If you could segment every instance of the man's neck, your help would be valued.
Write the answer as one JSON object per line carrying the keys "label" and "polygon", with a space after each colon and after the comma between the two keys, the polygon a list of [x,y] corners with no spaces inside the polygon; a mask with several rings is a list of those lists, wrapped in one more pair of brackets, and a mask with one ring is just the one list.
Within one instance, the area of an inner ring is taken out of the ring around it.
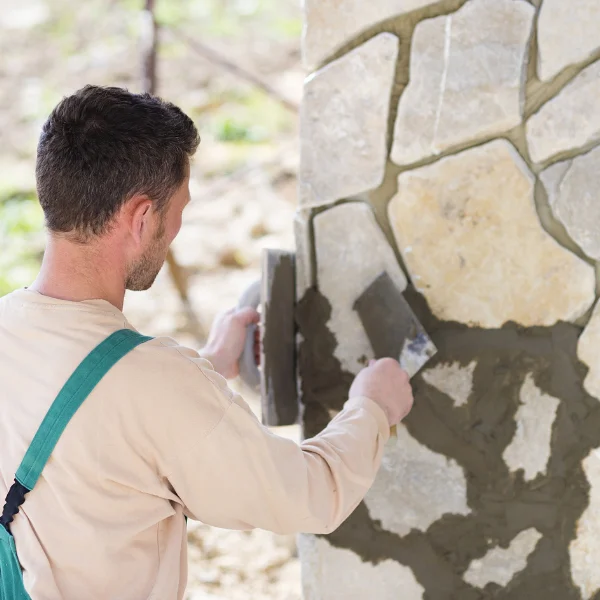
{"label": "man's neck", "polygon": [[83,248],[71,241],[50,235],[39,274],[30,289],[46,296],[69,301],[80,301],[96,299],[105,300],[120,310],[123,309],[125,290],[123,269],[110,260],[110,254],[98,247],[90,246]]}

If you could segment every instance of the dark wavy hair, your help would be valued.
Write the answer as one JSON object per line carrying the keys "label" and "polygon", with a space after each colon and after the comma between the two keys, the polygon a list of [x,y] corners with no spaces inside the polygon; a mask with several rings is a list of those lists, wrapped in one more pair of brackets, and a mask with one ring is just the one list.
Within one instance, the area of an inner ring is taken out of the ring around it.
{"label": "dark wavy hair", "polygon": [[149,94],[133,94],[122,88],[87,86],[60,101],[44,124],[38,145],[36,172],[38,196],[45,215],[46,224],[51,232],[72,233],[83,239],[104,233],[114,215],[126,201],[136,194],[145,194],[154,202],[155,210],[163,212],[168,200],[185,179],[189,163],[200,142],[199,134],[191,119],[176,106]]}

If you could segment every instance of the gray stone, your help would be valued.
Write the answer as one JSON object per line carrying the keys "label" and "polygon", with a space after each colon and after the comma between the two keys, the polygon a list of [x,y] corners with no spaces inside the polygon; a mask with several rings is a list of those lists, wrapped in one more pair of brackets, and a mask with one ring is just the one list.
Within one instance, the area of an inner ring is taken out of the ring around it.
{"label": "gray stone", "polygon": [[415,287],[424,294],[434,314],[443,320],[455,321],[488,328],[500,327],[509,320],[526,326],[551,325],[560,320],[571,321],[583,315],[595,300],[595,274],[593,268],[558,244],[542,227],[537,214],[533,196],[534,178],[513,146],[505,140],[498,140],[441,160],[431,165],[402,173],[398,180],[398,192],[389,205],[390,220],[398,245]]}
{"label": "gray stone", "polygon": [[587,255],[596,260],[600,260],[600,147],[588,153],[570,160],[554,164],[539,175],[547,191],[550,206],[554,215],[565,227],[571,237]]}
{"label": "gray stone", "polygon": [[479,588],[483,588],[489,583],[495,583],[501,586],[505,586],[512,580],[514,576],[526,567],[528,557],[534,550],[542,535],[534,527],[521,532],[514,538],[506,549],[499,547],[492,549],[481,559],[472,561],[464,576],[465,581]]}
{"label": "gray stone", "polygon": [[534,162],[542,163],[565,151],[576,150],[600,140],[600,106],[598,102],[600,95],[600,62],[596,62],[585,69],[576,77],[554,98],[548,102],[526,122],[527,140],[531,157]]}
{"label": "gray stone", "polygon": [[538,76],[543,81],[550,80],[566,67],[586,60],[596,51],[600,48],[600,7],[597,0],[544,0],[541,7],[538,22],[537,36],[538,42]]}
{"label": "gray stone", "polygon": [[525,481],[530,481],[540,474],[546,473],[551,451],[551,439],[552,429],[560,401],[556,398],[543,393],[535,384],[531,375],[528,375],[520,392],[521,405],[517,411],[515,418],[517,426],[513,439],[503,452],[503,457],[512,472],[523,469]]}
{"label": "gray stone", "polygon": [[479,140],[510,130],[521,123],[524,97],[524,80],[526,75],[528,46],[535,10],[529,3],[519,0],[472,0],[455,13],[421,22],[414,31],[410,67],[411,79],[400,99],[391,158],[396,164],[409,165],[462,144]]}
{"label": "gray stone", "polygon": [[296,300],[299,301],[304,295],[304,294],[312,285],[314,275],[312,271],[312,247],[311,224],[311,217],[310,210],[304,209],[300,209],[295,213],[294,220],[294,233],[296,249]]}
{"label": "gray stone", "polygon": [[476,365],[476,361],[472,361],[468,366],[461,366],[460,363],[445,364],[441,363],[432,368],[425,370],[422,376],[424,380],[430,385],[449,396],[454,402],[454,407],[459,407],[466,404],[473,389],[473,376]]}
{"label": "gray stone", "polygon": [[376,24],[389,18],[431,5],[438,4],[441,0],[370,0],[366,2],[362,0],[304,0],[305,24],[302,47],[304,62],[307,68],[311,69],[318,66],[342,46],[349,42],[359,34]]}
{"label": "gray stone", "polygon": [[326,204],[368,191],[380,185],[383,179],[387,157],[387,129],[390,97],[398,51],[398,37],[384,32],[316,73],[306,80],[300,120],[301,155],[299,195],[301,206]]}
{"label": "gray stone", "polygon": [[302,566],[302,584],[304,600],[364,600],[370,598],[377,600],[396,600],[400,597],[404,600],[423,600],[424,589],[417,581],[411,569],[391,559],[387,559],[375,564],[363,562],[357,554],[349,550],[332,546],[325,538],[306,535],[300,535],[298,541],[298,548]]}
{"label": "gray stone", "polygon": [[600,400],[600,302],[598,302],[595,307],[591,318],[579,339],[578,346],[578,358],[590,368],[584,382],[584,389],[591,395]]}
{"label": "gray stone", "polygon": [[328,327],[335,334],[338,343],[335,354],[346,371],[357,373],[364,365],[365,359],[373,357],[373,351],[357,313],[353,307],[356,300],[364,291],[383,271],[387,271],[395,284],[402,291],[406,288],[407,280],[398,263],[395,254],[376,221],[372,209],[366,204],[357,202],[340,205],[325,211],[314,217],[314,226],[317,266],[317,278],[319,289],[330,300],[332,312]]}
{"label": "gray stone", "polygon": [[467,486],[464,471],[455,461],[432,451],[412,437],[404,425],[398,425],[397,430],[397,441],[387,445],[380,470],[374,484],[364,500],[372,519],[381,520],[382,527],[399,535],[404,536],[414,529],[425,531],[436,521],[446,514],[468,515],[471,511],[467,504]]}
{"label": "gray stone", "polygon": [[590,485],[589,498],[589,504],[581,516],[577,524],[576,537],[571,543],[569,549],[572,579],[581,591],[583,600],[589,600],[600,588],[600,571],[598,567],[600,559],[600,521],[597,517],[600,513],[600,448],[591,451],[582,464],[587,479]]}

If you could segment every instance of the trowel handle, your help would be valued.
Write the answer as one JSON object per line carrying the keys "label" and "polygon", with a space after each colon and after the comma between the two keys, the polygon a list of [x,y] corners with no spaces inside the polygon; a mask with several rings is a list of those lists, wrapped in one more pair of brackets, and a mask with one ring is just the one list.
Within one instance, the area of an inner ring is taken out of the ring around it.
{"label": "trowel handle", "polygon": [[[244,348],[239,363],[240,376],[244,383],[257,392],[261,383],[260,371],[255,359],[255,337],[257,325],[253,324],[248,326]],[[237,307],[239,309],[248,307],[257,309],[261,302],[261,281],[257,280],[247,288],[240,298]]]}

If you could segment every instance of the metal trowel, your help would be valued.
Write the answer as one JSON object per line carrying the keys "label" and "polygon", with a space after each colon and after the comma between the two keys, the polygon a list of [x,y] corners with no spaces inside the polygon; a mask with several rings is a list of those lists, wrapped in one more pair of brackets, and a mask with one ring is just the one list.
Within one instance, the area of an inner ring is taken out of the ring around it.
{"label": "metal trowel", "polygon": [[[395,284],[387,272],[382,272],[366,289],[354,303],[354,309],[358,314],[373,350],[376,359],[393,358],[399,361],[401,367],[412,377],[437,353],[437,349],[401,292]],[[392,427],[392,435],[396,435],[396,428]]]}
{"label": "metal trowel", "polygon": [[383,272],[366,289],[355,302],[353,308],[358,314],[373,350],[376,359],[385,358],[393,358],[399,361],[400,365],[408,374],[412,378],[438,351],[404,297],[387,272]]}

